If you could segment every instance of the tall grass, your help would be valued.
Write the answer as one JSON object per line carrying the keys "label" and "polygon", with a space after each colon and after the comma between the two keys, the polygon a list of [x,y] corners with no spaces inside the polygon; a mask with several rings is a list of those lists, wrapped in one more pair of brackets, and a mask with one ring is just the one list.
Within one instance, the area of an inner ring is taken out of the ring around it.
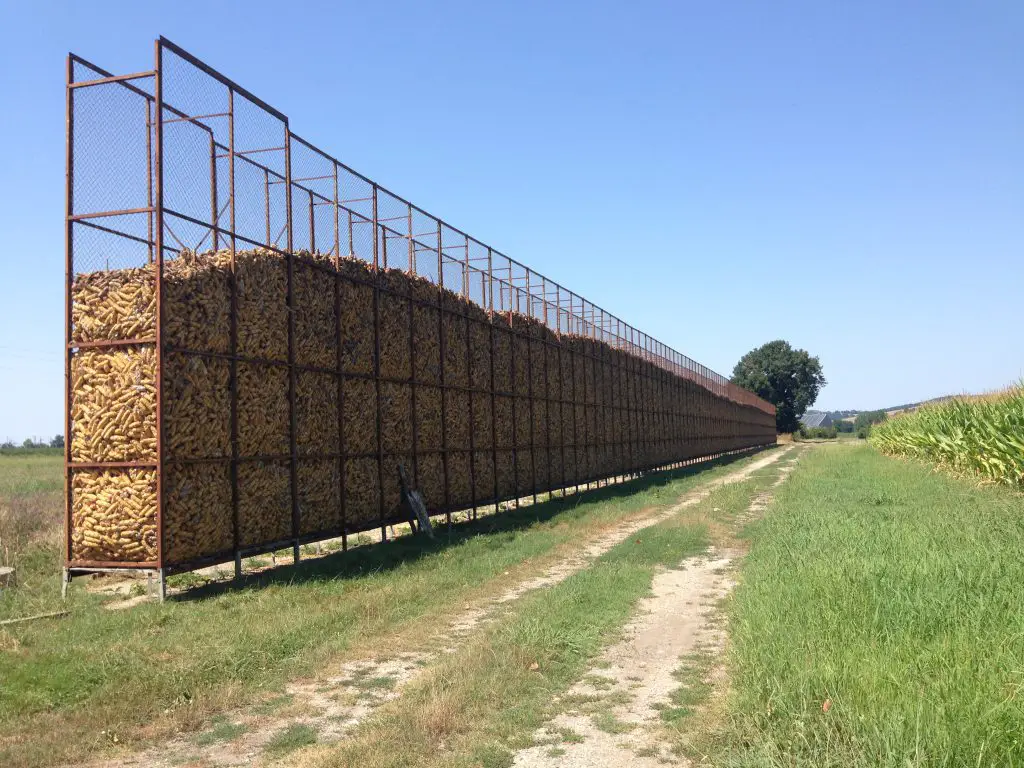
{"label": "tall grass", "polygon": [[1024,486],[1024,382],[1003,392],[989,396],[957,398],[926,406],[873,427],[870,442],[884,454],[922,459],[933,462],[958,474],[978,475],[993,481],[1014,486]]}
{"label": "tall grass", "polygon": [[752,549],[744,563],[731,608],[731,697],[715,764],[732,768],[904,768],[1024,765],[1024,544],[1024,521],[1019,494],[1002,486],[977,487],[920,465],[893,462],[864,447],[823,446],[807,454],[789,481],[778,489],[766,516],[751,527]]}

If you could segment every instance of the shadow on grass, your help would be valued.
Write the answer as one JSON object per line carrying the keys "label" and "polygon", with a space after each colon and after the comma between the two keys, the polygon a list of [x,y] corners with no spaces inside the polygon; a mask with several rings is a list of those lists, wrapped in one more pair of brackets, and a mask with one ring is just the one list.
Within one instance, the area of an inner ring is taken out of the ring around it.
{"label": "shadow on grass", "polygon": [[392,569],[440,551],[474,537],[499,534],[522,529],[539,522],[545,522],[581,504],[598,504],[622,498],[746,459],[773,448],[769,446],[698,463],[678,469],[648,472],[635,479],[515,508],[469,520],[435,527],[433,539],[422,535],[405,535],[382,542],[367,544],[301,561],[297,564],[284,564],[254,573],[243,574],[241,578],[198,585],[173,595],[173,599],[182,602],[205,599],[240,589],[343,579]]}

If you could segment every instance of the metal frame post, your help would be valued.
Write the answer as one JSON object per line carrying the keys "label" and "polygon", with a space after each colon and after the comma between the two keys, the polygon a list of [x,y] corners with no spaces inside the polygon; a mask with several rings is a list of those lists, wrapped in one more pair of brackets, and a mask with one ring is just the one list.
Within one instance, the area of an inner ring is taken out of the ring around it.
{"label": "metal frame post", "polygon": [[[234,574],[236,579],[242,576],[241,538],[238,477],[240,451],[238,429],[238,272],[237,258],[235,185],[236,181],[235,150],[234,92],[230,86],[227,90],[228,98],[228,122],[229,136],[228,155],[229,177],[229,214],[231,258],[230,263],[230,283],[229,340],[230,358],[229,363],[231,460],[229,469],[232,501],[232,531],[234,555]],[[269,214],[267,220],[269,244]]]}
{"label": "metal frame post", "polygon": [[156,515],[158,562],[161,602],[166,597],[166,577],[163,553],[165,533],[163,516],[165,469],[165,446],[166,432],[163,414],[163,359],[164,355],[163,334],[164,290],[163,278],[164,256],[163,236],[165,224],[164,220],[163,129],[164,116],[163,101],[163,44],[159,39],[155,45],[155,78],[154,89],[155,131],[154,135],[155,153],[154,171],[155,175],[155,218],[156,262],[155,271],[156,293],[155,353],[156,361],[156,379],[155,383],[156,405],[157,458],[156,479]]}
{"label": "metal frame post", "polygon": [[437,226],[437,263],[438,285],[437,299],[439,339],[439,373],[441,393],[441,414],[442,428],[441,433],[444,500],[446,523],[450,529],[451,523],[451,512],[450,469],[448,435],[447,402],[450,391],[446,376],[445,363],[447,351],[447,341],[445,329],[444,283],[443,260],[443,226],[441,220],[436,220]]}
{"label": "metal frame post", "polygon": [[289,432],[290,480],[293,561],[296,565],[300,560],[300,515],[298,485],[297,414],[297,379],[296,356],[296,303],[294,270],[295,264],[293,214],[293,195],[291,165],[291,134],[287,120],[284,120],[284,136],[285,186],[287,242],[286,261],[287,277],[288,334],[289,416],[290,421]]}

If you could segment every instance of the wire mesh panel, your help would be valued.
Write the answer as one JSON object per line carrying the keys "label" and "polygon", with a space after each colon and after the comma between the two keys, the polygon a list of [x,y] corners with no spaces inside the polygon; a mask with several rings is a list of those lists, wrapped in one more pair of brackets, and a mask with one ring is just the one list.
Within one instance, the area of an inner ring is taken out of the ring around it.
{"label": "wire mesh panel", "polygon": [[68,69],[67,368],[68,564],[81,567],[118,566],[184,570],[278,548],[353,533],[403,520],[399,478],[403,469],[436,514],[500,503],[774,442],[774,408],[566,289],[382,188],[291,131],[287,117],[169,41],[159,40],[153,72],[118,78],[73,56]]}

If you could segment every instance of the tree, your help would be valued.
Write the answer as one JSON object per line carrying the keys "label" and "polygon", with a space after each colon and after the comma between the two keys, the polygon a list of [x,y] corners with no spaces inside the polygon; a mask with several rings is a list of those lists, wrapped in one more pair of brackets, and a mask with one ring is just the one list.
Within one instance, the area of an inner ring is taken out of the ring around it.
{"label": "tree", "polygon": [[51,439],[49,445],[52,448],[64,448],[64,435],[57,435]]}
{"label": "tree", "polygon": [[777,428],[779,432],[791,433],[799,429],[799,419],[815,401],[821,388],[826,384],[819,358],[810,356],[806,350],[793,349],[789,343],[783,340],[777,340],[768,343],[746,354],[736,365],[733,372],[732,382],[753,392],[777,407]]}
{"label": "tree", "polygon": [[887,417],[887,412],[883,410],[877,410],[879,411],[863,412],[857,415],[855,422],[855,427],[859,430],[865,428],[869,428],[874,425],[885,421]]}

